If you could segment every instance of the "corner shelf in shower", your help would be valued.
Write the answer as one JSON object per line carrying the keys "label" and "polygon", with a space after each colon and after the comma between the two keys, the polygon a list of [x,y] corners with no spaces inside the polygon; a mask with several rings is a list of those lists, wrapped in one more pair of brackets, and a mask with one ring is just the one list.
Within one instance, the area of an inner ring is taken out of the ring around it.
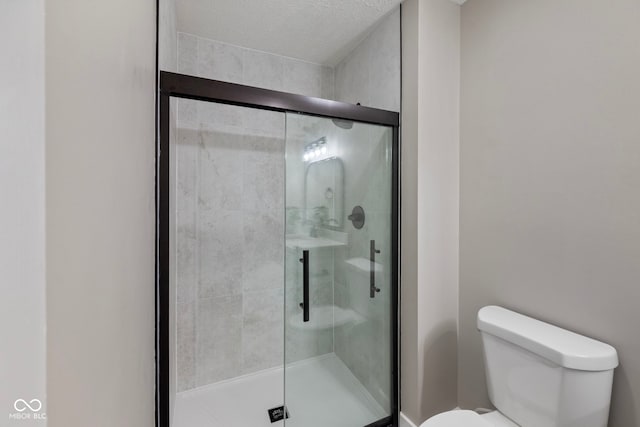
{"label": "corner shelf in shower", "polygon": [[341,242],[321,237],[314,237],[299,235],[287,235],[285,242],[287,248],[296,249],[300,249],[304,250],[322,248],[337,247],[346,246],[346,243]]}
{"label": "corner shelf in shower", "polygon": [[293,328],[301,330],[319,330],[330,329],[348,324],[353,325],[359,324],[364,322],[365,318],[354,310],[348,309],[333,305],[323,305],[312,308],[309,322],[302,322],[302,316],[298,313],[291,315],[288,320],[289,325]]}
{"label": "corner shelf in shower", "polygon": [[[369,274],[371,267],[371,261],[368,259],[359,257],[357,258],[351,258],[346,260],[345,263],[346,263],[353,267],[357,270]],[[377,274],[383,271],[383,265],[377,262],[374,262],[374,269]]]}

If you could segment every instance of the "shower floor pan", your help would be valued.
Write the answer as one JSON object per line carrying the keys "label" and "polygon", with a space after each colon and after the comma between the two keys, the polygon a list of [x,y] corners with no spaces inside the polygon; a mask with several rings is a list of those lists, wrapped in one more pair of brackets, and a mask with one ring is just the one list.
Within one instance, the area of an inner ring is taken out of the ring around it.
{"label": "shower floor pan", "polygon": [[228,380],[176,394],[173,427],[277,427],[324,427],[328,426],[341,427],[361,427],[386,416],[385,412],[364,387],[337,356],[333,353],[326,355],[297,362],[286,369],[288,392],[287,398],[288,420],[271,423],[267,410],[282,405],[284,400],[283,368],[276,368]]}

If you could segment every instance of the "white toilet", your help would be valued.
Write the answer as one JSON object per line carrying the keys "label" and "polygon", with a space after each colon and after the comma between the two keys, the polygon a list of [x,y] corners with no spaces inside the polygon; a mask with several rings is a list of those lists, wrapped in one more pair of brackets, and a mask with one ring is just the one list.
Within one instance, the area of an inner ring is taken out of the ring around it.
{"label": "white toilet", "polygon": [[617,351],[609,345],[531,318],[497,306],[486,306],[479,311],[477,324],[483,341],[485,367],[489,397],[497,410],[480,416],[475,411],[455,410],[439,414],[424,422],[420,427],[607,427],[614,368],[618,366]]}

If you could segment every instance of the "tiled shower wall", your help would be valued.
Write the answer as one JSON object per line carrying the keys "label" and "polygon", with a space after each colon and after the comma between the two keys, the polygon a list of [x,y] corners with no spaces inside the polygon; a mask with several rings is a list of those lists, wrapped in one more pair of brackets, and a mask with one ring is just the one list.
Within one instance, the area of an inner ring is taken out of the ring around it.
{"label": "tiled shower wall", "polygon": [[392,111],[400,111],[401,76],[400,21],[400,12],[398,8],[381,21],[356,48],[351,51],[335,68],[335,100]]}
{"label": "tiled shower wall", "polygon": [[283,267],[284,254],[283,233],[284,217],[283,200],[284,178],[284,116],[278,113],[193,101],[181,101],[178,108],[176,212],[177,234],[177,387],[180,391],[282,364],[283,333]]}
{"label": "tiled shower wall", "polygon": [[[349,140],[342,144],[341,157],[346,168],[345,215],[349,214],[352,207],[358,205],[365,209],[367,220],[362,230],[355,230],[345,218],[346,230],[350,243],[348,247],[336,250],[334,284],[336,306],[354,310],[367,321],[336,327],[334,333],[334,351],[378,402],[385,408],[389,409],[390,401],[391,366],[390,357],[390,263],[391,259],[390,220],[391,193],[389,151],[390,134],[384,128],[375,126],[353,127],[348,136]],[[337,100],[393,111],[400,111],[401,76],[400,39],[400,11],[396,10],[384,19],[335,69],[336,90],[335,95]],[[368,297],[369,273],[358,271],[345,262],[349,258],[368,257],[370,239],[376,240],[376,246],[383,251],[377,258],[385,267],[381,278],[382,290],[373,300]]]}
{"label": "tiled shower wall", "polygon": [[[177,229],[177,390],[181,391],[265,369],[282,365],[284,348],[284,161],[285,115],[280,113],[180,99],[178,104],[176,213]],[[319,97],[331,98],[333,94],[333,69],[327,67],[216,42],[181,33],[178,37],[178,71],[187,74]],[[317,338],[304,333],[289,333],[289,347],[297,350],[288,355],[288,361],[333,352],[333,333],[318,334]],[[332,269],[330,287],[314,298],[333,304]],[[289,132],[293,138],[305,132],[301,130]],[[287,315],[296,316],[296,306]],[[294,275],[298,266],[294,264],[290,270]]]}
{"label": "tiled shower wall", "polygon": [[334,99],[334,71],[332,67],[324,66],[255,50],[219,42],[183,33],[178,33],[178,72],[185,74],[274,90],[282,91],[329,99]]}
{"label": "tiled shower wall", "polygon": [[[178,104],[178,128],[176,132],[176,215],[177,349],[176,354],[177,390],[181,391],[283,364],[284,317],[297,316],[297,264],[287,265],[288,301],[284,314],[284,155],[285,123],[283,114],[201,102],[181,100]],[[394,12],[369,34],[358,47],[334,68],[218,42],[178,32],[178,72],[186,74],[328,99],[333,99],[398,111],[400,99],[399,12]],[[312,334],[292,328],[287,331],[287,362],[331,352],[335,351],[383,405],[386,382],[370,372],[378,367],[376,352],[365,345],[346,346],[351,339],[375,337],[367,343],[387,349],[389,344],[379,339],[389,331],[377,329],[379,324],[367,323],[367,330],[320,331]],[[312,297],[313,305],[350,304],[345,286],[346,276],[340,269],[332,250],[324,250],[313,263],[316,280],[324,283]],[[292,129],[287,130],[292,148],[298,136],[302,145],[313,129]],[[343,287],[336,288],[334,301],[334,277]],[[287,257],[295,260],[295,254],[287,252]],[[345,157],[345,168],[352,168]],[[348,187],[347,193],[360,190]],[[377,307],[385,302],[380,297]],[[344,209],[351,209],[350,200]]]}
{"label": "tiled shower wall", "polygon": [[[366,220],[362,229],[357,229],[345,218],[345,231],[348,235],[349,246],[335,250],[334,296],[336,306],[355,311],[361,321],[338,326],[334,330],[334,351],[384,409],[390,409],[390,382],[391,362],[390,358],[391,276],[391,147],[391,131],[383,126],[362,126],[352,128],[348,137],[350,142],[343,143],[341,153],[346,172],[345,204],[347,216],[354,206],[361,206],[365,212]],[[369,297],[370,276],[369,269],[361,270],[348,263],[348,259],[361,258],[370,259],[370,240],[375,240],[377,249],[381,251],[376,257],[376,262],[382,266],[382,272],[376,274],[376,284],[381,290],[373,299]]]}

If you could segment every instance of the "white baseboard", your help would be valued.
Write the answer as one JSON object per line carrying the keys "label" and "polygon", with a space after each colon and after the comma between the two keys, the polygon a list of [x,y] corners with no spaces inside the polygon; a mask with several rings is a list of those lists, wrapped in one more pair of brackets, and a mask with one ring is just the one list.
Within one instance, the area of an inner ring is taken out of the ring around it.
{"label": "white baseboard", "polygon": [[401,412],[400,414],[399,421],[399,426],[402,427],[417,427],[408,417]]}

